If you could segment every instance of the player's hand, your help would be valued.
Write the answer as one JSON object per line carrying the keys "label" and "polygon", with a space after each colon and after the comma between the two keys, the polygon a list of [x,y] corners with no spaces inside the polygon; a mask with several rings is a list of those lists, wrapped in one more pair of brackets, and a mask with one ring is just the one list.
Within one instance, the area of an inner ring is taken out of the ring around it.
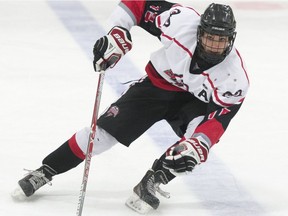
{"label": "player's hand", "polygon": [[130,51],[132,47],[132,43],[131,36],[129,32],[129,31],[124,28],[116,26],[111,29],[107,35],[102,37],[96,41],[93,51],[94,57],[93,63],[94,69],[97,72],[104,70],[104,72],[107,68],[111,68],[114,67],[121,58],[124,55],[129,51]]}
{"label": "player's hand", "polygon": [[186,140],[179,143],[179,142],[169,148],[166,152],[166,156],[163,162],[163,166],[168,169],[174,174],[179,174],[188,172],[192,172],[195,166],[201,163],[206,161],[209,152],[209,148],[205,144],[200,142],[197,138],[191,138]]}

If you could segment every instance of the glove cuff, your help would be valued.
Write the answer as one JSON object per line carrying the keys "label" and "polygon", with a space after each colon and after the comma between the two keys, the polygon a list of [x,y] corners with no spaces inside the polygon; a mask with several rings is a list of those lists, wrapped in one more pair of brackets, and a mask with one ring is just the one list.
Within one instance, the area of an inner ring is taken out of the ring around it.
{"label": "glove cuff", "polygon": [[122,27],[116,26],[115,26],[108,32],[108,36],[111,36],[111,40],[112,38],[114,42],[115,42],[114,47],[116,47],[118,51],[119,51],[124,55],[132,49],[132,41],[130,32],[126,29]]}
{"label": "glove cuff", "polygon": [[190,138],[188,139],[182,142],[184,142],[189,143],[191,146],[195,151],[192,151],[196,153],[199,159],[199,163],[205,162],[207,159],[209,151],[209,149],[208,145],[207,145],[203,142],[199,141],[199,139],[195,138]]}

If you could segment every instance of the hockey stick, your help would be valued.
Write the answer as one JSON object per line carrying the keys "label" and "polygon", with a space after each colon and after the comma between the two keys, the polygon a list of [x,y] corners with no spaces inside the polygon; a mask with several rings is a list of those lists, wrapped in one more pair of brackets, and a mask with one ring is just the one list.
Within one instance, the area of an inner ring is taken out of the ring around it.
{"label": "hockey stick", "polygon": [[99,111],[101,97],[104,79],[105,73],[103,70],[99,72],[98,84],[97,86],[95,102],[94,107],[93,114],[90,131],[87,149],[86,151],[85,164],[84,170],[82,183],[81,185],[80,192],[77,209],[76,216],[81,216],[83,208],[86,191],[90,166],[92,156],[93,144],[96,132],[96,128],[98,115]]}

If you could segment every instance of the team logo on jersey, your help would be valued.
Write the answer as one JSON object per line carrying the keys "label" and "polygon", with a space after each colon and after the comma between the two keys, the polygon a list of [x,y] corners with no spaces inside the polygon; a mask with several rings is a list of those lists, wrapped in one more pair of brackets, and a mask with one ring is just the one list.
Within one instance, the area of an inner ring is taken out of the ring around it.
{"label": "team logo on jersey", "polygon": [[117,106],[114,106],[110,107],[106,113],[106,115],[104,116],[109,117],[116,117],[119,113],[119,108]]}
{"label": "team logo on jersey", "polygon": [[238,97],[242,96],[242,90],[238,90],[238,92],[237,90],[235,94],[234,92],[234,94],[228,91],[223,94],[223,96],[227,98],[234,97]]}
{"label": "team logo on jersey", "polygon": [[183,79],[183,75],[174,74],[172,70],[170,69],[168,70],[163,71],[168,77],[169,75],[169,77],[175,86],[179,87],[188,91],[188,87],[185,83],[184,85]]}

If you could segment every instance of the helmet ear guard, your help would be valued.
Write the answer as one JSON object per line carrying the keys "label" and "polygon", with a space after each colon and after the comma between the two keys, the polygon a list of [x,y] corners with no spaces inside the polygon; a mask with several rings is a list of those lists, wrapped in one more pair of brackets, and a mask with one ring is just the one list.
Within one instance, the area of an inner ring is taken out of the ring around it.
{"label": "helmet ear guard", "polygon": [[[197,33],[198,51],[199,56],[207,62],[213,64],[219,63],[219,62],[223,61],[226,56],[231,52],[236,36],[236,23],[233,12],[231,7],[226,5],[211,3],[201,16],[200,23],[198,27]],[[228,44],[224,51],[220,54],[214,53],[210,53],[204,50],[202,39],[205,32],[210,35],[224,36],[228,36]]]}

